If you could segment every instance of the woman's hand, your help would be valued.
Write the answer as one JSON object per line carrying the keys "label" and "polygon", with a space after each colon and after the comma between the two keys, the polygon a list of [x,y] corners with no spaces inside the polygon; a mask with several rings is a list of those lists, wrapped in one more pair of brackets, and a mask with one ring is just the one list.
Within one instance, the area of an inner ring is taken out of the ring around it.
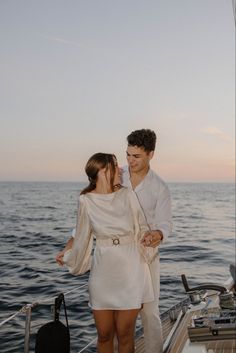
{"label": "woman's hand", "polygon": [[55,257],[57,263],[59,264],[57,265],[63,266],[64,264],[63,258],[66,251],[72,248],[73,242],[74,242],[74,238],[72,236],[68,241],[64,249],[56,255],[56,259]]}
{"label": "woman's hand", "polygon": [[159,230],[153,230],[145,233],[141,241],[141,244],[148,247],[154,247],[152,248],[159,246],[163,239],[163,235],[161,231]]}
{"label": "woman's hand", "polygon": [[63,266],[64,264],[63,258],[64,256],[65,251],[64,250],[60,252],[56,255],[56,262],[59,264],[57,265]]}

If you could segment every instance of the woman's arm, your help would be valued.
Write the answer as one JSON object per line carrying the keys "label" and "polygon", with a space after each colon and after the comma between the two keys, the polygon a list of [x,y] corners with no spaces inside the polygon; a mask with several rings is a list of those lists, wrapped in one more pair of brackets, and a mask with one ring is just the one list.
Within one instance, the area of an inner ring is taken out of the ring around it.
{"label": "woman's arm", "polygon": [[90,270],[91,262],[91,257],[93,245],[93,241],[92,230],[88,213],[87,206],[88,208],[85,198],[86,195],[80,195],[79,200],[79,205],[77,219],[75,234],[74,238],[69,239],[65,249],[63,251],[63,258],[59,258],[67,267],[70,273],[75,275],[79,275],[84,273]]}
{"label": "woman's arm", "polygon": [[59,252],[56,256],[56,262],[59,264],[57,265],[63,266],[64,264],[63,258],[66,251],[72,248],[74,240],[74,237],[71,237],[67,242],[67,243],[63,250]]}

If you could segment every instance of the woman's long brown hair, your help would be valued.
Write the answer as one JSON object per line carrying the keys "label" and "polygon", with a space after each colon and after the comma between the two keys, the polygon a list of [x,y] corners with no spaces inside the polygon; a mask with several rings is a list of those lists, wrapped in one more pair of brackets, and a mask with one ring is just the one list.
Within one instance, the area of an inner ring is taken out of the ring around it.
{"label": "woman's long brown hair", "polygon": [[110,169],[110,186],[112,191],[114,191],[114,180],[116,167],[115,164],[116,157],[112,154],[102,153],[97,153],[92,156],[91,156],[86,164],[85,169],[86,174],[87,174],[89,181],[89,185],[85,188],[82,190],[80,194],[84,194],[88,193],[92,191],[96,188],[96,184],[98,176],[98,172],[105,167],[107,171],[109,167]]}

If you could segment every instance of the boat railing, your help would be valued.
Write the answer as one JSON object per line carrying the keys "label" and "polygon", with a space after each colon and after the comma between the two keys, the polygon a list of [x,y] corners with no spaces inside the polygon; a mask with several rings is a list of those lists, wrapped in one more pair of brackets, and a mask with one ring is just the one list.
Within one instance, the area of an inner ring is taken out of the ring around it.
{"label": "boat railing", "polygon": [[[10,321],[16,318],[18,315],[25,314],[25,325],[24,346],[24,353],[29,353],[30,345],[31,322],[31,316],[32,310],[41,305],[50,305],[52,306],[56,299],[58,295],[54,296],[56,297],[52,297],[35,301],[36,302],[26,304],[24,305],[17,311],[13,314],[7,318],[0,322],[0,327],[4,325]],[[78,286],[64,293],[64,296],[68,296],[70,294],[83,288],[88,286],[87,283],[86,284]],[[78,353],[82,352],[92,344],[96,339],[95,337],[88,345],[78,352]]]}

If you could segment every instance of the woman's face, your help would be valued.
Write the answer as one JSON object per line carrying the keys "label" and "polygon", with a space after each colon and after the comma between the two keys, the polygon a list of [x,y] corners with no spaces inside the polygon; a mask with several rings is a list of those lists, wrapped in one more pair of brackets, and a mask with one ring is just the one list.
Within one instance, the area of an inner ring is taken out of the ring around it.
{"label": "woman's face", "polygon": [[121,170],[119,166],[118,165],[117,159],[114,157],[115,170],[114,181],[114,185],[118,185],[121,184]]}
{"label": "woman's face", "polygon": [[98,173],[98,177],[102,182],[102,180],[107,183],[108,187],[110,187],[111,180],[112,176],[113,175],[113,186],[122,184],[121,183],[121,171],[118,165],[116,158],[114,156],[114,161],[115,173],[113,174],[113,167],[112,167],[109,163],[107,168],[105,168],[101,169]]}

